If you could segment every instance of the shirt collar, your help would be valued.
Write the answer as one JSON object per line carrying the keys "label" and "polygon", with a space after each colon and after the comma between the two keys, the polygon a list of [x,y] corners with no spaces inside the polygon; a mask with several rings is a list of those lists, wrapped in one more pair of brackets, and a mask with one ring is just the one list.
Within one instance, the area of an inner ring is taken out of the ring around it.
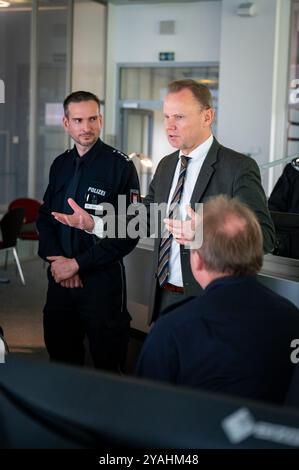
{"label": "shirt collar", "polygon": [[[213,142],[213,136],[211,133],[210,137],[197,147],[191,152],[189,153],[188,157],[192,158],[194,160],[204,159],[206,156]],[[179,156],[184,155],[182,151],[180,151]]]}

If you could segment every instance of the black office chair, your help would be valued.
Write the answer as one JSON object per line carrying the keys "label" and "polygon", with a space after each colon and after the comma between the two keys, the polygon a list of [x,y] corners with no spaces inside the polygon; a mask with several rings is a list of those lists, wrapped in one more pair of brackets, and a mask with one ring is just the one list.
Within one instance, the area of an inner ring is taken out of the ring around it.
{"label": "black office chair", "polygon": [[277,256],[287,257],[297,259],[299,259],[299,246],[298,242],[299,232],[299,214],[295,213],[289,213],[273,211],[269,211],[275,228],[276,235],[276,239],[273,254]]}
{"label": "black office chair", "polygon": [[285,405],[297,408],[299,408],[299,364],[297,364],[294,368],[292,379],[289,387],[285,402]]}
{"label": "black office chair", "polygon": [[0,251],[5,250],[8,254],[11,249],[15,259],[22,284],[25,285],[25,281],[23,273],[17,252],[16,248],[17,240],[21,230],[23,223],[24,213],[24,209],[20,208],[16,208],[7,212],[3,217],[0,222],[0,227],[2,235],[2,241],[0,241]]}

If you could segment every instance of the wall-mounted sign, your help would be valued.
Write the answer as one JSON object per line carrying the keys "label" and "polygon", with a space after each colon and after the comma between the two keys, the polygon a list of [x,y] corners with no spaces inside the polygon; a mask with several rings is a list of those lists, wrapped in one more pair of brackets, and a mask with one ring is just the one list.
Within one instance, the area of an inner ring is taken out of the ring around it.
{"label": "wall-mounted sign", "polygon": [[173,52],[160,52],[159,55],[159,60],[162,61],[174,61],[175,59],[175,53]]}

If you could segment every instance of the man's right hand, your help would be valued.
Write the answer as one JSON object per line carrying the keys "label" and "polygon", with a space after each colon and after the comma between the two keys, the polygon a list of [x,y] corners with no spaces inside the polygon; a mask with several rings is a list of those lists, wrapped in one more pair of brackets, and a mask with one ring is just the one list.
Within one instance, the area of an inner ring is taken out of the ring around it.
{"label": "man's right hand", "polygon": [[92,232],[94,225],[94,221],[90,214],[83,209],[71,198],[69,198],[68,203],[73,210],[74,212],[72,215],[55,212],[52,212],[52,214],[56,220],[66,225],[76,228],[88,231],[88,232]]}
{"label": "man's right hand", "polygon": [[70,278],[60,282],[60,284],[62,287],[69,288],[82,288],[83,286],[82,280],[80,278],[78,274],[76,274]]}

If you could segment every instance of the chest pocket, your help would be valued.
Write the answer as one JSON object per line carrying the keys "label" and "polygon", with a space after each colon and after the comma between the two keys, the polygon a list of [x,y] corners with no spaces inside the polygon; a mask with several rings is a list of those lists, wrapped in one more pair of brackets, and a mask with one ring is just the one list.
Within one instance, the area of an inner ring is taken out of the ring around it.
{"label": "chest pocket", "polygon": [[64,179],[59,179],[59,180],[55,182],[51,189],[51,210],[58,212],[64,212],[64,208],[65,192],[68,185],[68,181]]}
{"label": "chest pocket", "polygon": [[115,194],[112,190],[111,186],[107,185],[107,182],[99,181],[92,181],[87,185],[84,197],[84,204],[83,208],[90,213],[94,215],[103,215],[103,210],[105,210],[105,204],[108,203],[113,204],[114,202]]}

